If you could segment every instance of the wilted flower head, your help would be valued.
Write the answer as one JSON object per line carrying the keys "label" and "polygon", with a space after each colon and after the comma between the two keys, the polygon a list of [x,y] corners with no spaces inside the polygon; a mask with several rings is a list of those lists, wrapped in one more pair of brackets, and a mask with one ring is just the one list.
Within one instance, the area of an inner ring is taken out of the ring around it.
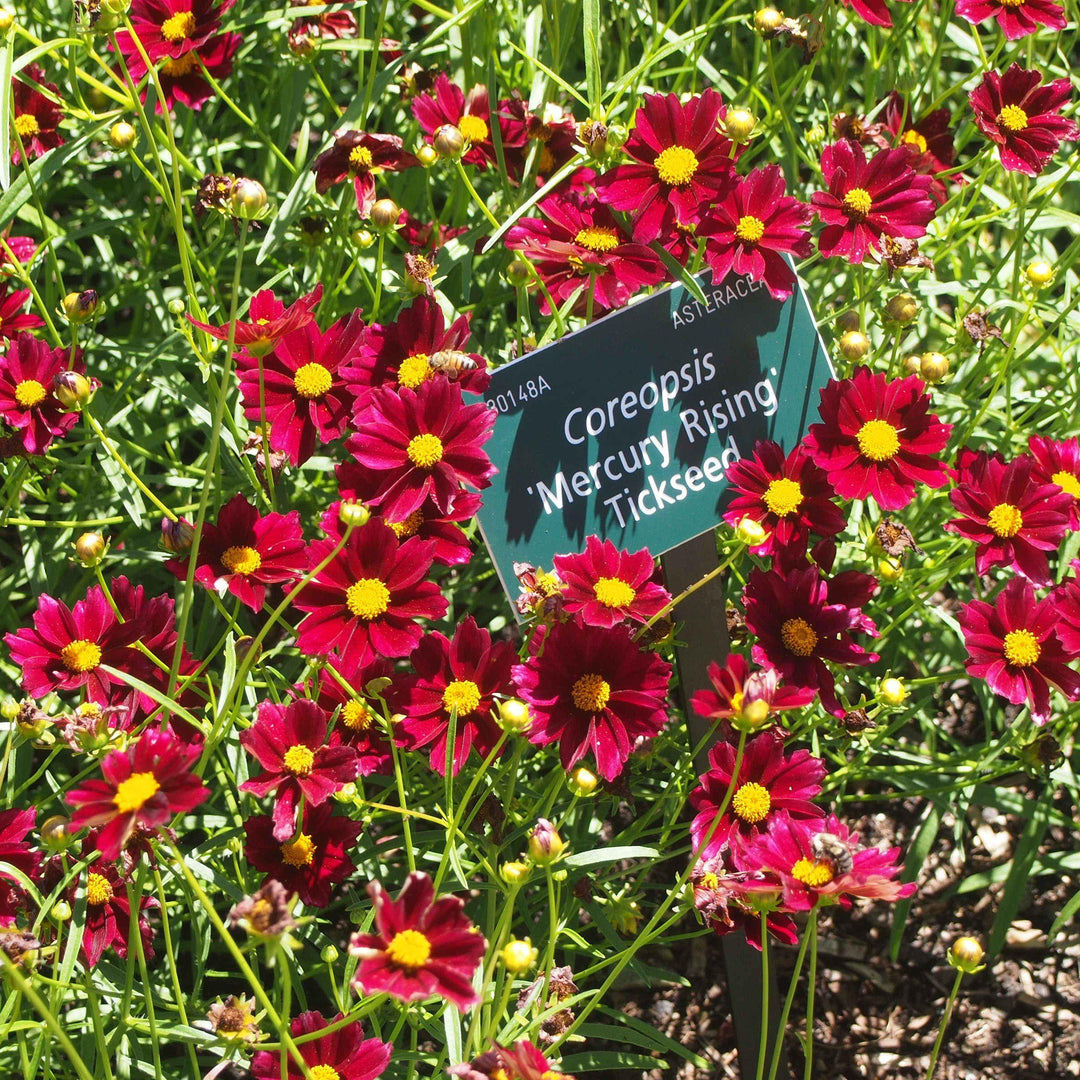
{"label": "wilted flower head", "polygon": [[260,1033],[254,1014],[253,1003],[244,996],[229,995],[224,1001],[213,1004],[207,1014],[213,1032],[223,1039],[251,1044],[258,1040]]}
{"label": "wilted flower head", "polygon": [[266,939],[277,938],[297,925],[292,915],[292,908],[296,898],[277,880],[269,880],[255,893],[245,897],[231,908],[228,917],[229,925],[240,926],[253,936]]}

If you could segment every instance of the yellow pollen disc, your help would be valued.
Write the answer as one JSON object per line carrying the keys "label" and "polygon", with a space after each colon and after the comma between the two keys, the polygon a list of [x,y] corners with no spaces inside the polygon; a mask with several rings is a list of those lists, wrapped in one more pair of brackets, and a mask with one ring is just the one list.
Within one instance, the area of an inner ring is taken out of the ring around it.
{"label": "yellow pollen disc", "polygon": [[719,878],[716,873],[709,871],[704,874],[701,879],[701,886],[707,889],[717,889],[719,886]]}
{"label": "yellow pollen disc", "polygon": [[498,1067],[491,1072],[489,1076],[489,1080],[511,1080],[505,1069]]}
{"label": "yellow pollen disc", "polygon": [[865,217],[871,210],[873,203],[872,197],[865,189],[853,188],[843,196],[843,204],[850,216],[860,218]]}
{"label": "yellow pollen disc", "polygon": [[310,362],[300,367],[294,375],[294,386],[298,394],[305,398],[312,399],[321,398],[332,386],[332,376],[327,368],[317,362]]}
{"label": "yellow pollen disc", "polygon": [[1019,508],[1011,504],[1003,503],[994,506],[989,513],[987,523],[990,529],[999,537],[1006,538],[1016,535],[1023,526],[1023,517]]}
{"label": "yellow pollen disc", "polygon": [[693,151],[686,147],[674,145],[663,150],[653,161],[661,182],[674,186],[682,186],[690,182],[698,169],[699,163]]}
{"label": "yellow pollen disc", "polygon": [[480,117],[465,113],[460,119],[457,126],[463,137],[471,143],[478,143],[487,140],[489,136],[488,124]]}
{"label": "yellow pollen disc", "polygon": [[178,42],[190,36],[196,25],[196,19],[191,11],[177,13],[168,18],[161,26],[161,34],[168,42]]}
{"label": "yellow pollen disc", "polygon": [[630,585],[618,578],[602,577],[594,584],[593,589],[596,600],[604,606],[610,608],[617,608],[626,607],[636,599],[636,592]]}
{"label": "yellow pollen disc", "polygon": [[818,641],[818,636],[815,630],[802,618],[787,619],[782,625],[780,634],[782,643],[788,651],[797,656],[806,657],[813,655]]}
{"label": "yellow pollen disc", "polygon": [[431,945],[425,934],[413,929],[406,929],[397,933],[390,942],[386,950],[389,960],[396,966],[415,972],[427,963],[431,953]]}
{"label": "yellow pollen disc", "polygon": [[429,356],[424,353],[418,353],[405,358],[398,367],[397,376],[398,385],[414,389],[432,376],[434,372],[429,363]]}
{"label": "yellow pollen disc", "polygon": [[423,256],[416,256],[412,263],[412,267],[407,271],[411,277],[419,281],[427,280],[432,278],[437,268],[435,263]]}
{"label": "yellow pollen disc", "polygon": [[755,824],[765,819],[771,808],[771,798],[767,789],[759,784],[751,782],[740,786],[733,797],[732,807],[737,817],[750,824]]}
{"label": "yellow pollen disc", "polygon": [[311,865],[316,848],[310,837],[306,834],[301,833],[297,839],[280,845],[280,850],[283,861],[288,865],[296,868]]}
{"label": "yellow pollen disc", "polygon": [[1066,492],[1075,498],[1080,500],[1080,478],[1069,472],[1063,471],[1053,474],[1051,478],[1052,482],[1060,487]]}
{"label": "yellow pollen disc", "polygon": [[927,142],[924,136],[914,129],[907,129],[901,138],[901,142],[911,147],[916,150],[921,154],[926,152],[928,148]]}
{"label": "yellow pollen disc", "polygon": [[876,419],[864,423],[857,433],[856,439],[861,455],[873,461],[878,462],[889,460],[895,456],[900,448],[899,435],[896,428],[885,420]]}
{"label": "yellow pollen disc", "polygon": [[763,500],[769,512],[777,516],[782,517],[797,510],[805,497],[798,482],[787,478],[780,478],[771,481],[763,496]]}
{"label": "yellow pollen disc", "polygon": [[380,579],[360,579],[346,590],[346,606],[355,617],[366,620],[374,619],[385,612],[389,606],[390,594],[385,584]]}
{"label": "yellow pollen disc", "polygon": [[372,166],[373,160],[372,153],[367,147],[361,146],[357,146],[349,153],[349,165],[355,171],[360,171],[368,169]]}
{"label": "yellow pollen disc", "polygon": [[430,469],[443,458],[443,445],[441,441],[436,435],[429,433],[413,436],[407,447],[407,455],[412,462],[420,468]]}
{"label": "yellow pollen disc", "polygon": [[573,239],[575,243],[597,253],[602,253],[610,251],[619,246],[620,241],[614,228],[602,226],[591,226],[579,230]]}
{"label": "yellow pollen disc", "polygon": [[812,888],[818,888],[827,884],[834,879],[833,867],[827,862],[812,861],[806,858],[802,858],[792,866],[791,875],[797,880]]}
{"label": "yellow pollen disc", "polygon": [[750,215],[740,217],[735,230],[736,237],[745,243],[755,243],[761,239],[765,231],[764,223],[758,218]]}
{"label": "yellow pollen disc", "polygon": [[242,575],[248,575],[253,573],[261,567],[261,555],[254,549],[247,546],[231,546],[221,555],[221,563],[231,573]]}
{"label": "yellow pollen disc", "polygon": [[102,654],[100,647],[96,643],[79,639],[71,642],[60,650],[60,658],[66,668],[72,672],[82,673],[90,671],[97,667],[101,660]]}
{"label": "yellow pollen disc", "polygon": [[1031,632],[1024,629],[1010,631],[1006,634],[1003,641],[1005,658],[1012,666],[1025,667],[1033,665],[1040,659],[1041,649],[1039,642]]}
{"label": "yellow pollen disc", "polygon": [[84,702],[77,706],[75,710],[76,715],[82,718],[99,718],[102,714],[102,709],[99,704],[92,702]]}
{"label": "yellow pollen disc", "polygon": [[736,691],[732,696],[730,702],[732,709],[736,712],[742,712],[745,696],[743,691]]}
{"label": "yellow pollen disc", "polygon": [[15,129],[21,138],[24,139],[37,135],[40,131],[40,126],[37,119],[33,114],[25,113],[15,117],[14,122]]}
{"label": "yellow pollen disc", "polygon": [[448,684],[442,695],[444,706],[447,712],[456,710],[458,716],[463,717],[475,712],[479,706],[481,698],[479,689],[475,682],[468,680],[455,680]]}
{"label": "yellow pollen disc", "polygon": [[86,890],[87,902],[89,906],[101,906],[113,899],[114,893],[113,887],[104,876],[94,873],[89,873]]}
{"label": "yellow pollen disc", "polygon": [[302,744],[297,744],[290,747],[286,752],[283,758],[283,764],[287,770],[298,776],[306,776],[311,772],[314,762],[315,755],[311,748]]}
{"label": "yellow pollen disc", "polygon": [[362,732],[368,729],[373,723],[374,715],[371,709],[364,701],[350,701],[343,706],[341,714],[342,721],[350,730]]}
{"label": "yellow pollen disc", "polygon": [[18,404],[24,408],[29,409],[41,403],[47,395],[46,388],[39,382],[35,380],[25,380],[18,383],[15,388],[15,398]]}
{"label": "yellow pollen disc", "polygon": [[171,58],[162,65],[162,73],[172,78],[178,79],[191,73],[197,66],[197,53],[193,50],[177,58]]}
{"label": "yellow pollen disc", "polygon": [[416,510],[407,517],[404,521],[393,523],[389,523],[389,527],[392,529],[399,539],[406,539],[417,534],[424,520],[423,510]]}
{"label": "yellow pollen disc", "polygon": [[572,699],[575,706],[583,711],[591,713],[600,712],[605,708],[612,692],[610,686],[599,674],[589,673],[580,677],[573,685],[571,692]]}
{"label": "yellow pollen disc", "polygon": [[1024,110],[1015,104],[1008,104],[1003,107],[997,118],[998,126],[1013,132],[1019,132],[1025,130],[1028,125],[1028,117]]}
{"label": "yellow pollen disc", "polygon": [[156,794],[160,786],[153,772],[134,773],[118,785],[113,801],[119,813],[131,813],[137,811]]}
{"label": "yellow pollen disc", "polygon": [[311,1068],[311,1080],[340,1080],[340,1075],[336,1069],[329,1065],[321,1064]]}

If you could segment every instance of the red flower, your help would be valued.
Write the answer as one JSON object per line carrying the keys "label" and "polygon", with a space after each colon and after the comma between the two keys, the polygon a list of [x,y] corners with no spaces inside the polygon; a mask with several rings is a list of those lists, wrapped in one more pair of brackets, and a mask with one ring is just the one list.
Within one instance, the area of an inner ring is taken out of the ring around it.
{"label": "red flower", "polygon": [[541,1050],[528,1040],[519,1040],[511,1049],[495,1043],[490,1049],[471,1061],[450,1067],[447,1074],[460,1080],[575,1080],[568,1074],[555,1071]]}
{"label": "red flower", "polygon": [[968,479],[949,493],[950,501],[962,516],[946,523],[944,528],[976,543],[976,570],[981,576],[997,565],[1008,566],[1038,585],[1051,585],[1047,552],[1056,550],[1068,529],[1076,499],[1053,482],[1044,480],[1034,460],[1025,455],[1007,464],[986,455],[970,468]]}
{"label": "red flower", "polygon": [[356,867],[348,856],[363,828],[363,824],[348,818],[335,816],[331,804],[306,807],[299,835],[283,842],[274,837],[274,822],[270,816],[254,816],[244,823],[246,838],[245,857],[252,866],[267,873],[267,880],[274,879],[280,882],[290,894],[298,894],[303,904],[322,908],[329,905],[333,888],[347,878]]}
{"label": "red flower", "polygon": [[602,777],[610,781],[620,775],[637,743],[655,737],[667,721],[666,696],[672,666],[653,653],[640,649],[622,627],[603,631],[573,621],[536,629],[530,641],[530,654],[525,664],[513,668],[521,699],[528,702],[533,719],[527,737],[538,746],[558,741],[562,764],[567,771],[590,752]]}
{"label": "red flower", "polygon": [[399,171],[420,164],[413,155],[403,151],[402,138],[393,135],[365,133],[350,129],[336,137],[333,145],[318,155],[312,167],[316,175],[316,192],[323,195],[334,185],[352,177],[358,212],[362,219],[368,218],[375,201],[375,177],[383,172]]}
{"label": "red flower", "polygon": [[782,907],[782,885],[776,874],[757,872],[731,872],[721,857],[701,861],[695,866],[691,876],[695,909],[709,927],[719,936],[741,929],[748,943],[761,952],[762,946],[761,912],[766,911],[766,926],[771,937],[785,944],[794,945],[798,940],[797,926]]}
{"label": "red flower", "polygon": [[464,405],[460,388],[444,379],[423,382],[416,390],[379,388],[373,391],[368,407],[357,418],[358,433],[350,436],[346,446],[361,464],[380,473],[379,487],[371,502],[385,515],[398,521],[421,507],[429,496],[437,509],[445,513],[463,483],[480,490],[488,486],[496,469],[482,448],[492,434],[496,412],[484,404]]}
{"label": "red flower", "polygon": [[723,197],[732,185],[734,162],[739,152],[717,128],[727,111],[718,92],[709,88],[683,104],[675,94],[645,96],[624,149],[634,163],[620,165],[597,178],[596,186],[599,199],[616,209],[634,214],[634,240],[646,244],[654,240],[677,219],[684,225],[699,223],[706,208]]}
{"label": "red flower", "polygon": [[[377,656],[393,658],[409,655],[424,634],[416,618],[440,619],[449,605],[434,582],[424,580],[432,564],[434,543],[413,538],[400,543],[392,530],[379,519],[373,519],[353,532],[339,555],[296,596],[295,607],[310,613],[299,625],[297,647],[305,655],[322,655],[333,651],[361,667]],[[335,540],[313,542],[309,548],[312,565],[320,563],[336,546]]]}
{"label": "red flower", "polygon": [[[219,84],[232,73],[232,61],[242,41],[241,34],[227,33],[213,38],[205,44],[163,64],[158,74],[166,106],[171,109],[178,103],[196,111],[214,97],[214,90],[202,73],[202,67]],[[126,58],[133,77],[137,82],[146,71],[140,55]],[[163,110],[162,101],[155,103],[155,112],[160,114]]]}
{"label": "red flower", "polygon": [[1080,529],[1080,440],[1076,437],[1060,441],[1033,435],[1029,439],[1029,449],[1043,478],[1056,485],[1074,498],[1069,513],[1069,527],[1074,531]]}
{"label": "red flower", "polygon": [[240,735],[240,744],[257,760],[264,770],[260,775],[243,783],[239,789],[263,797],[274,793],[276,799],[273,812],[273,836],[279,843],[289,840],[295,832],[297,806],[301,795],[308,807],[319,807],[336,791],[356,779],[357,771],[356,752],[350,747],[341,745],[335,735],[332,745],[327,745],[328,715],[313,702],[301,699],[284,706],[266,700],[260,704],[256,721]]}
{"label": "red flower", "polygon": [[587,537],[585,553],[553,556],[554,568],[565,584],[563,591],[563,610],[569,614],[580,613],[581,620],[587,625],[610,628],[626,620],[642,624],[661,611],[672,599],[665,588],[653,580],[656,570],[654,558],[646,549],[633,553],[618,549],[611,540],[601,541],[595,534]]}
{"label": "red flower", "polygon": [[[287,38],[290,50],[297,56],[307,56],[314,48],[311,39],[328,41],[356,37],[358,29],[356,18],[352,13],[344,10],[329,10],[322,8],[316,14],[295,19],[289,27]],[[290,0],[290,6],[310,9],[314,7],[309,0]],[[356,0],[344,0],[352,4]]]}
{"label": "red flower", "polygon": [[[898,142],[909,153],[909,162],[917,173],[933,176],[951,168],[955,162],[955,150],[948,108],[934,109],[916,122],[908,102],[898,92],[892,91],[881,115],[882,138],[873,140],[885,150]],[[944,203],[947,197],[945,183],[936,179],[932,183],[931,192],[939,204]],[[884,139],[886,132],[890,138]]]}
{"label": "red flower", "polygon": [[31,296],[30,289],[9,291],[0,286],[0,338],[15,338],[18,331],[34,329],[44,325],[43,320],[35,314],[23,311],[24,306]]}
{"label": "red flower", "polygon": [[[37,811],[35,806],[24,810],[12,809],[0,811],[0,862],[14,868],[31,880],[37,877],[42,857],[40,852],[33,850],[25,838],[35,826]],[[10,882],[21,891],[21,884],[10,873],[0,870],[0,888]],[[0,910],[0,920],[4,914]]]}
{"label": "red flower", "polygon": [[[227,590],[255,612],[262,610],[268,585],[294,581],[306,568],[306,544],[303,538],[298,510],[285,515],[274,513],[261,517],[256,508],[238,493],[221,510],[216,524],[205,524],[199,548],[195,580],[208,589],[223,593]],[[188,559],[175,559],[167,562],[166,567],[182,580],[186,578]]]}
{"label": "red flower", "polygon": [[480,1002],[471,982],[486,950],[486,940],[464,913],[464,902],[456,896],[435,896],[432,880],[425,872],[411,872],[396,900],[390,898],[379,882],[370,883],[367,888],[374,906],[375,933],[354,933],[349,951],[360,959],[352,984],[364,994],[386,993],[406,1003],[440,996],[463,1011]]}
{"label": "red flower", "polygon": [[410,751],[430,746],[429,764],[439,775],[445,775],[451,712],[456,712],[452,772],[456,776],[474,746],[482,758],[486,758],[498,742],[502,731],[491,713],[496,704],[495,695],[513,696],[514,690],[510,675],[517,653],[509,643],[492,641],[490,633],[469,616],[457,625],[452,641],[436,631],[425,636],[409,658],[415,674],[397,682],[387,696],[392,709],[404,717],[395,724],[395,741]]}
{"label": "red flower", "polygon": [[[314,290],[287,307],[277,298],[272,290],[261,290],[251,299],[248,309],[248,322],[236,321],[233,337],[236,349],[246,349],[252,356],[257,357],[271,350],[278,340],[286,334],[303,328],[314,322],[314,310],[323,295],[323,286],[320,282]],[[199,322],[187,315],[189,322],[218,340],[228,341],[229,324],[218,327]]]}
{"label": "red flower", "polygon": [[87,780],[67,793],[66,799],[75,809],[71,821],[74,828],[104,826],[96,838],[96,845],[106,860],[115,860],[138,825],[150,830],[166,825],[177,813],[191,811],[209,796],[210,791],[190,769],[200,755],[201,747],[184,744],[169,733],[147,730],[128,750],[109,753],[101,763],[102,780]]}
{"label": "red flower", "polygon": [[709,208],[697,229],[697,236],[706,238],[705,260],[713,275],[714,282],[719,285],[731,272],[764,281],[770,292],[777,299],[786,299],[792,294],[795,278],[782,253],[804,258],[811,253],[811,237],[806,227],[813,215],[812,209],[794,198],[786,195],[785,180],[778,165],[771,165],[751,171],[745,178],[738,178],[727,197]]}
{"label": "red flower", "polygon": [[[177,58],[204,44],[220,30],[222,15],[232,7],[235,0],[133,0],[129,14],[134,30],[151,61],[155,63],[166,57]],[[125,56],[130,52],[138,53],[127,30],[116,33],[117,42]]]}
{"label": "red flower", "polygon": [[43,69],[38,64],[31,63],[24,66],[18,76],[12,77],[12,94],[13,126],[11,151],[13,164],[21,164],[22,158],[15,137],[17,132],[28,160],[40,157],[50,150],[64,144],[64,139],[56,129],[63,118],[61,107],[30,83],[43,88],[51,95],[58,96],[58,89],[55,84],[45,81]]}
{"label": "red flower", "polygon": [[[305,1039],[297,1044],[300,1054],[310,1071],[312,1080],[374,1080],[383,1073],[390,1061],[393,1046],[376,1038],[365,1039],[362,1024],[354,1021],[316,1039]],[[282,1080],[282,1056],[277,1052],[257,1051],[251,1061],[251,1071],[255,1080]],[[329,1024],[318,1011],[307,1011],[293,1019],[289,1025],[292,1037],[309,1036],[343,1019],[339,1013]],[[302,1080],[303,1075],[291,1056],[287,1056],[287,1070],[284,1080]]]}
{"label": "red flower", "polygon": [[1056,30],[1064,29],[1067,21],[1064,9],[1050,0],[957,0],[955,13],[974,25],[994,18],[1008,40],[1015,40],[1036,32],[1040,25]]}
{"label": "red flower", "polygon": [[[127,957],[130,932],[131,912],[125,881],[115,867],[102,859],[90,866],[85,883],[86,913],[80,950],[87,968],[95,967],[106,949],[112,949],[121,960]],[[145,895],[140,898],[138,926],[146,959],[153,957],[152,941],[154,933],[144,912],[159,908],[159,903],[154,897]]]}
{"label": "red flower", "polygon": [[[887,7],[883,0],[840,0],[842,5],[854,11],[869,24],[884,27],[891,27],[893,24]],[[904,0],[905,3],[911,0]]]}
{"label": "red flower", "polygon": [[1080,130],[1074,122],[1061,116],[1061,109],[1071,98],[1071,81],[1064,78],[1042,85],[1042,74],[1013,63],[1002,75],[989,70],[979,85],[969,95],[977,126],[999,149],[1001,164],[1005,169],[1033,176],[1039,175],[1064,140],[1077,140]]}
{"label": "red flower", "polygon": [[1070,660],[1080,655],[1080,580],[1076,576],[1076,572],[1080,570],[1080,560],[1072,560],[1071,567],[1074,572],[1074,576],[1064,581],[1052,591],[1048,599],[1056,606],[1057,618],[1054,629]]}
{"label": "red flower", "polygon": [[930,399],[921,380],[915,376],[889,381],[884,373],[876,373],[860,365],[847,380],[831,380],[820,392],[819,413],[823,422],[811,426],[802,443],[807,453],[826,473],[837,494],[846,500],[872,497],[884,511],[901,509],[914,499],[916,482],[938,489],[948,481],[945,466],[935,457],[948,442],[951,427],[929,412]]}
{"label": "red flower", "polygon": [[26,333],[17,333],[0,358],[0,417],[11,427],[21,434],[20,441],[28,454],[43,454],[54,439],[63,437],[78,422],[78,413],[64,410],[54,393],[52,380],[61,372],[67,370],[84,371],[79,354],[72,363],[68,351],[62,348],[53,348]]}
{"label": "red flower", "polygon": [[811,203],[826,226],[819,237],[818,246],[823,256],[843,256],[853,263],[861,263],[871,249],[880,250],[882,237],[916,239],[926,234],[926,226],[934,215],[936,207],[930,192],[932,181],[929,176],[918,175],[911,166],[909,152],[902,148],[878,151],[868,162],[859,144],[846,139],[824,147],[820,163],[829,190],[812,194]]}
{"label": "red flower", "polygon": [[775,671],[771,669],[757,670],[751,673],[748,661],[741,654],[729,654],[722,669],[718,663],[709,664],[707,674],[713,689],[696,691],[690,700],[696,714],[709,719],[725,719],[734,718],[749,719],[756,726],[760,726],[768,715],[774,712],[802,707],[813,701],[816,695],[812,688],[803,688],[780,686]]}

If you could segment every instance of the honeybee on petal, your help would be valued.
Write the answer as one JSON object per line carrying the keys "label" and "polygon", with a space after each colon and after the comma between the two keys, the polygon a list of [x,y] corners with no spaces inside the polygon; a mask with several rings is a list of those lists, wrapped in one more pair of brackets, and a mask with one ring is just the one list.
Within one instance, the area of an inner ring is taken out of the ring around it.
{"label": "honeybee on petal", "polygon": [[434,352],[428,358],[429,365],[434,371],[443,373],[449,381],[455,381],[463,375],[477,369],[478,363],[468,354],[458,350],[448,349]]}
{"label": "honeybee on petal", "polygon": [[853,868],[853,856],[849,847],[838,837],[830,833],[818,833],[811,838],[810,847],[815,860],[830,862],[837,877],[851,872]]}

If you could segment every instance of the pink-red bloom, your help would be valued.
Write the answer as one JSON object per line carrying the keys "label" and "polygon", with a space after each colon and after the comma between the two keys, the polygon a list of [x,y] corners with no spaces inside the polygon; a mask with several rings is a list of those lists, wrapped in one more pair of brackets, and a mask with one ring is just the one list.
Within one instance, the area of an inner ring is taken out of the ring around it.
{"label": "pink-red bloom", "polygon": [[[124,879],[113,865],[102,859],[91,865],[84,882],[83,893],[86,900],[85,920],[80,950],[87,968],[95,966],[107,949],[112,949],[121,960],[127,957],[131,926],[131,909]],[[138,927],[144,954],[148,959],[153,957],[152,941],[154,934],[145,912],[159,908],[159,901],[152,896],[144,895],[140,897]]]}
{"label": "pink-red bloom", "polygon": [[707,675],[713,688],[696,691],[691,700],[691,705],[697,714],[708,719],[732,719],[747,720],[755,727],[762,726],[766,717],[772,713],[805,706],[814,700],[816,694],[813,688],[781,686],[774,669],[751,670],[748,661],[740,654],[732,653],[727,658],[723,667],[714,662],[709,665]]}
{"label": "pink-red bloom", "polygon": [[[233,6],[236,0],[133,0],[129,11],[132,25],[151,61],[156,63],[166,57],[175,58],[203,45],[219,31],[221,23],[221,16]],[[121,31],[115,36],[122,52],[137,52],[129,32]]]}
{"label": "pink-red bloom", "polygon": [[1042,478],[1049,480],[1074,498],[1069,514],[1069,526],[1072,531],[1080,530],[1080,440],[1076,437],[1060,441],[1031,434],[1029,438],[1029,450],[1037,465]]}
{"label": "pink-red bloom", "polygon": [[[45,80],[43,68],[32,62],[23,67],[18,76],[12,77],[11,106],[13,111],[11,156],[14,164],[21,164],[22,158],[15,137],[16,132],[29,161],[40,157],[50,150],[63,144],[64,140],[57,129],[64,116],[61,107],[51,98],[58,96],[58,86]],[[52,97],[46,96],[38,87],[44,88]]]}
{"label": "pink-red bloom", "polygon": [[491,1048],[471,1061],[453,1066],[447,1070],[450,1076],[463,1080],[574,1080],[574,1076],[555,1070],[540,1049],[528,1040],[519,1040],[511,1049],[495,1043]]}
{"label": "pink-red bloom", "polygon": [[[891,27],[893,23],[887,6],[883,0],[840,0],[842,5],[852,10],[869,24],[884,27]],[[904,0],[905,3],[911,0]]]}
{"label": "pink-red bloom", "polygon": [[[955,150],[949,110],[945,108],[933,110],[916,121],[909,104],[901,94],[892,91],[881,114],[881,138],[873,140],[880,146],[887,149],[896,142],[908,152],[910,163],[917,173],[933,176],[951,168],[955,162]],[[931,191],[938,203],[944,203],[947,197],[945,182],[934,178]]]}
{"label": "pink-red bloom", "polygon": [[[28,331],[44,325],[43,320],[35,314],[24,310],[26,303],[31,297],[30,289],[8,291],[0,285],[0,338],[15,338],[19,331]],[[57,350],[63,354],[64,350]]]}
{"label": "pink-red bloom", "polygon": [[[33,848],[25,837],[35,828],[37,809],[33,807],[24,810],[12,809],[0,811],[0,864],[7,864],[32,881],[36,879],[41,865],[42,854]],[[27,898],[21,881],[5,870],[0,869],[0,926],[4,923]]]}
{"label": "pink-red bloom", "polygon": [[1062,30],[1066,25],[1066,16],[1063,7],[1050,0],[957,0],[955,13],[974,25],[993,17],[1008,40],[1015,40],[1036,32],[1041,25],[1053,30]]}
{"label": "pink-red bloom", "polygon": [[[376,1038],[365,1038],[361,1022],[353,1022],[319,1037],[298,1042],[298,1049],[314,1080],[374,1080],[383,1073],[390,1061],[393,1046]],[[251,1071],[255,1080],[282,1080],[282,1057],[278,1052],[257,1051],[251,1061]],[[309,1036],[343,1019],[341,1013],[328,1022],[318,1011],[307,1011],[293,1019],[289,1025],[292,1037]],[[301,1080],[304,1075],[290,1056],[286,1054],[287,1070],[284,1080]]]}
{"label": "pink-red bloom", "polygon": [[333,145],[318,155],[312,167],[316,175],[316,192],[323,194],[338,183],[352,178],[358,213],[362,219],[367,219],[376,200],[376,176],[384,172],[398,171],[420,164],[413,155],[404,151],[402,139],[395,135],[366,133],[350,129],[336,137]]}
{"label": "pink-red bloom", "polygon": [[[248,321],[236,320],[232,343],[239,350],[245,350],[256,358],[270,351],[279,339],[290,332],[304,328],[314,321],[314,309],[322,298],[323,286],[320,282],[313,291],[286,307],[270,289],[258,291],[251,300],[247,314]],[[200,322],[187,315],[189,322],[219,340],[228,340],[230,323],[218,327]]]}
{"label": "pink-red bloom", "polygon": [[691,879],[695,909],[707,925],[719,936],[742,929],[748,943],[761,952],[762,946],[762,911],[766,916],[766,925],[769,936],[790,946],[798,942],[797,926],[782,905],[782,884],[776,874],[761,872],[732,872],[722,856],[698,861],[692,872]]}
{"label": "pink-red bloom", "polygon": [[54,378],[65,370],[84,371],[81,359],[77,354],[73,362],[65,348],[54,348],[26,333],[18,333],[8,344],[6,350],[0,358],[0,418],[18,433],[20,441],[27,454],[43,454],[55,438],[62,438],[78,422],[78,413],[64,410],[54,394]]}

